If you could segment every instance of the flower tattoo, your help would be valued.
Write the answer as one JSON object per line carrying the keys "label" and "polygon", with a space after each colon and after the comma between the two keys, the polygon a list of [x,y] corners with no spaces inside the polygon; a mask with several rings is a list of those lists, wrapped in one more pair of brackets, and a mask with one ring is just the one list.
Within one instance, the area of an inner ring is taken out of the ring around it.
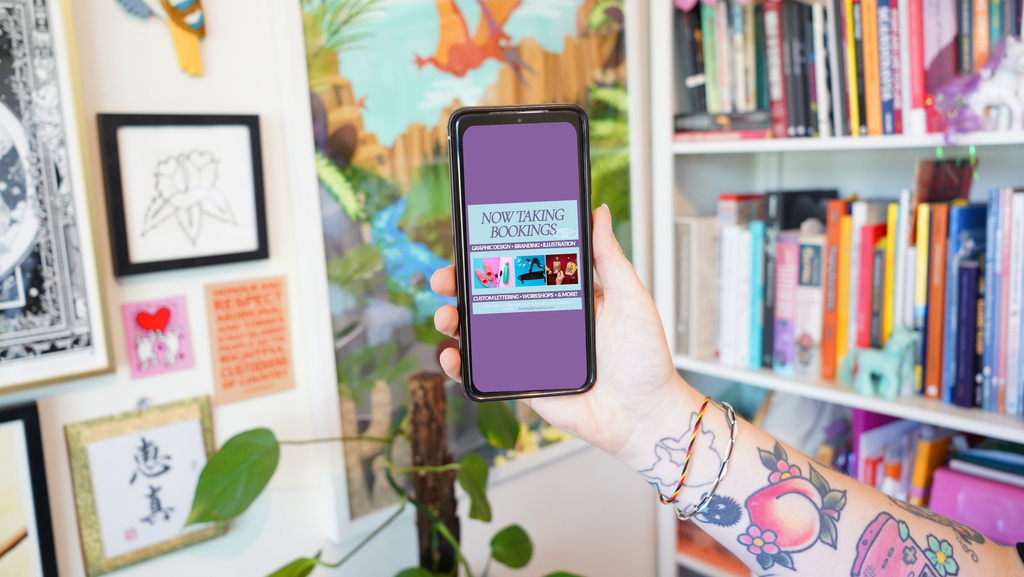
{"label": "flower tattoo", "polygon": [[953,549],[949,542],[945,540],[940,540],[933,535],[928,535],[927,539],[929,550],[925,551],[925,555],[935,568],[941,577],[952,576],[957,576],[959,567],[953,556]]}
{"label": "flower tattoo", "polygon": [[738,540],[741,544],[746,545],[749,552],[759,556],[762,552],[773,555],[779,552],[778,546],[774,544],[777,536],[772,530],[763,531],[755,525],[751,525],[748,529],[746,533],[739,536]]}
{"label": "flower tattoo", "polygon": [[790,465],[786,460],[781,460],[776,463],[776,471],[773,471],[769,476],[769,483],[775,483],[793,477],[798,477],[802,474],[798,466]]}

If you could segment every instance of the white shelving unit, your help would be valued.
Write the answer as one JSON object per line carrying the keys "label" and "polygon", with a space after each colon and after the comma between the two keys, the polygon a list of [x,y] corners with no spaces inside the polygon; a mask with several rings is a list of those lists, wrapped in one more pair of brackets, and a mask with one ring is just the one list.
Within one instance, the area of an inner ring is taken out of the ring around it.
{"label": "white shelving unit", "polygon": [[[825,186],[838,188],[842,197],[855,193],[864,198],[896,198],[902,189],[912,187],[914,160],[944,154],[948,158],[965,154],[972,145],[979,161],[971,198],[982,203],[991,187],[1023,184],[1024,133],[983,133],[964,135],[951,144],[940,134],[855,138],[788,138],[704,143],[674,142],[673,119],[675,113],[673,3],[669,0],[649,0],[650,58],[653,272],[653,294],[674,351],[675,288],[674,217],[714,213],[719,193]],[[836,382],[785,378],[766,370],[752,370],[723,366],[715,360],[675,356],[676,368],[695,374],[749,384],[838,404],[906,418],[969,432],[1024,443],[1024,421],[1017,418],[953,406],[922,398],[901,398],[891,401],[862,396]],[[658,577],[676,577],[680,564],[701,572],[698,561],[676,553],[676,518],[671,507],[661,507],[658,516]],[[719,574],[708,569],[707,576]]]}

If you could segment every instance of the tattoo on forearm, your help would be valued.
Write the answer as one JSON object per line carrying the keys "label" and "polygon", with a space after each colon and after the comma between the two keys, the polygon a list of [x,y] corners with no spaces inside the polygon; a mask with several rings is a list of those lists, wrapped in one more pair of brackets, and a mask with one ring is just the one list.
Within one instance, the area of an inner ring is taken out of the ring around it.
{"label": "tattoo on forearm", "polygon": [[907,512],[946,527],[952,529],[963,551],[969,554],[974,562],[978,561],[977,555],[969,545],[976,544],[981,545],[985,544],[985,538],[980,532],[961,523],[938,514],[924,508],[889,497],[893,504]]}
{"label": "tattoo on forearm", "polygon": [[[684,461],[689,445],[689,439],[696,421],[697,413],[693,412],[690,417],[689,424],[685,431],[678,439],[667,437],[660,440],[654,448],[655,461],[650,469],[639,471],[655,489],[665,494],[673,491],[678,483]],[[692,488],[709,485],[715,481],[722,459],[721,454],[715,445],[716,435],[706,428],[706,421],[702,421],[695,443],[694,453],[691,459],[696,460],[691,466],[683,486]],[[705,419],[709,418],[711,414],[706,414]]]}
{"label": "tattoo on forearm", "polygon": [[747,498],[745,507],[750,523],[746,531],[737,538],[755,558],[764,571],[778,565],[795,571],[793,555],[811,548],[819,541],[835,550],[837,542],[837,523],[846,504],[846,491],[833,489],[825,478],[807,462],[808,475],[804,476],[802,469],[791,461],[782,445],[776,441],[772,451],[759,449],[760,460],[769,472],[768,485],[759,489]]}
{"label": "tattoo on forearm", "polygon": [[956,577],[959,572],[959,566],[954,557],[953,548],[949,542],[929,533],[925,541],[927,548],[923,547],[911,536],[907,523],[898,520],[886,512],[882,512],[867,526],[857,543],[857,555],[851,570],[851,577],[904,577],[910,575],[917,577]]}

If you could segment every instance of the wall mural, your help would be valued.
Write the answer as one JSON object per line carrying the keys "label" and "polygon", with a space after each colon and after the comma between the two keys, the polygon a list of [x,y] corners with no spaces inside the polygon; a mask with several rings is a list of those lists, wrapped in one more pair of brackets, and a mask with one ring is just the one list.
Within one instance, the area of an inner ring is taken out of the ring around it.
{"label": "wall mural", "polygon": [[[630,238],[628,133],[623,0],[302,0],[328,277],[344,435],[384,435],[404,417],[405,377],[417,369],[440,372],[436,359],[441,349],[456,344],[433,329],[433,312],[442,304],[455,301],[435,295],[428,286],[432,273],[452,262],[446,125],[449,115],[460,106],[573,102],[584,106],[591,118],[593,205],[609,204],[617,234],[628,255]],[[395,494],[375,474],[383,464],[379,443],[356,441],[345,446],[351,515],[355,518],[395,502]],[[475,431],[473,406],[451,382],[449,445],[456,456],[486,444]],[[495,457],[496,465],[563,437],[520,406],[521,431],[516,450]],[[397,466],[404,452],[397,448],[393,457]]]}

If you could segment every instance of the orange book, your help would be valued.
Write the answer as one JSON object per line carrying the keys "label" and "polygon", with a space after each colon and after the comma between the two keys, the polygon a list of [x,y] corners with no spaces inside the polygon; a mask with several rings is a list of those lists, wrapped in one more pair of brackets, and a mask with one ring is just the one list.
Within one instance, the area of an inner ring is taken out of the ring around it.
{"label": "orange book", "polygon": [[947,436],[936,439],[927,439],[923,438],[918,440],[914,463],[911,475],[910,491],[908,502],[918,506],[927,506],[934,471],[945,463],[947,459],[948,448],[952,438]]}
{"label": "orange book", "polygon": [[930,272],[928,276],[927,347],[925,359],[924,386],[925,395],[929,398],[938,399],[941,395],[941,389],[943,366],[943,353],[946,304],[947,247],[949,204],[937,203],[932,206],[930,238]]}
{"label": "orange book", "polygon": [[981,69],[987,61],[989,53],[990,43],[990,29],[989,0],[974,0],[973,5],[974,9],[973,16],[973,70],[977,71]]}
{"label": "orange book", "polygon": [[824,310],[821,348],[821,379],[831,380],[835,378],[838,362],[837,357],[836,338],[838,307],[839,256],[841,241],[841,220],[847,211],[847,201],[834,199],[827,202],[825,252],[823,260],[824,282]]}
{"label": "orange book", "polygon": [[851,252],[852,240],[852,217],[848,214],[843,214],[840,219],[840,244],[838,262],[837,285],[838,291],[836,321],[837,330],[835,335],[837,364],[841,364],[849,349],[848,336],[849,332],[842,327],[849,327],[850,293]]}
{"label": "orange book", "polygon": [[862,13],[865,95],[865,103],[868,133],[869,136],[879,136],[883,134],[881,96],[878,30],[877,20],[878,6],[877,0],[861,0],[862,8]]}

